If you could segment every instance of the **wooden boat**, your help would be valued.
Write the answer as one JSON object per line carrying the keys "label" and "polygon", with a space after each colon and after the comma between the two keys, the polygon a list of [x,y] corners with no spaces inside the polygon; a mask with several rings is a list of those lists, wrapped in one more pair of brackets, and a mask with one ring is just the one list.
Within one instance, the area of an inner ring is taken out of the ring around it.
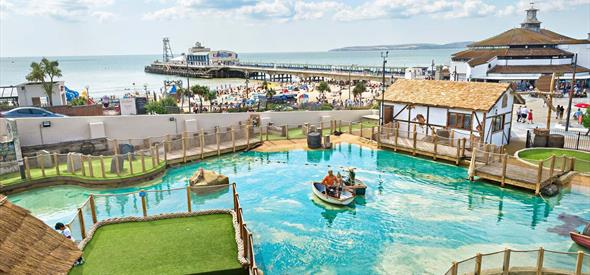
{"label": "wooden boat", "polygon": [[355,195],[359,196],[363,196],[365,195],[367,186],[360,180],[359,179],[355,179],[355,181],[353,185],[349,185],[344,187],[347,189]]}
{"label": "wooden boat", "polygon": [[570,236],[573,241],[579,245],[580,245],[586,248],[590,249],[590,236],[583,235],[576,232],[570,232]]}
{"label": "wooden boat", "polygon": [[331,204],[340,205],[347,205],[353,202],[355,196],[351,193],[347,191],[343,190],[341,193],[340,198],[334,197],[323,193],[325,190],[325,186],[322,184],[318,182],[313,182],[312,187],[313,192],[317,197],[326,202]]}

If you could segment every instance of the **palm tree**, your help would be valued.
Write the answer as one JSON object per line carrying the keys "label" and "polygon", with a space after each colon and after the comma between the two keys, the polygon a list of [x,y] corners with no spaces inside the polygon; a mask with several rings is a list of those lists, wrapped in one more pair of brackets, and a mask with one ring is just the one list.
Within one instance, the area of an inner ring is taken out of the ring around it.
{"label": "palm tree", "polygon": [[361,81],[356,84],[352,92],[355,98],[359,97],[360,96],[366,91],[366,87],[364,83],[364,82]]}
{"label": "palm tree", "polygon": [[[177,94],[180,98],[181,103],[180,106],[181,111],[184,112],[184,108],[183,110],[184,104],[184,97],[188,95],[190,91],[184,88],[180,87],[176,92]],[[190,105],[189,108],[190,110]]]}
{"label": "palm tree", "polygon": [[[53,97],[53,88],[54,78],[62,76],[62,71],[58,68],[59,64],[58,61],[51,61],[44,57],[40,63],[34,62],[31,63],[31,72],[25,77],[29,81],[36,81],[41,83],[48,97],[50,106],[53,106],[52,95]],[[48,76],[49,81],[45,80]]]}
{"label": "palm tree", "polygon": [[198,95],[200,103],[199,104],[199,112],[202,112],[202,108],[203,100],[210,101],[216,98],[216,96],[215,92],[211,91],[210,91],[208,87],[199,85],[196,85],[191,87],[191,91],[193,95]]}
{"label": "palm tree", "polygon": [[324,92],[330,92],[331,90],[329,85],[325,81],[321,81],[318,86],[317,89],[323,97]]}
{"label": "palm tree", "polygon": [[268,109],[268,104],[269,102],[276,93],[277,92],[273,89],[269,89],[267,90],[266,91],[266,97],[267,99],[265,105],[265,109],[269,110]]}

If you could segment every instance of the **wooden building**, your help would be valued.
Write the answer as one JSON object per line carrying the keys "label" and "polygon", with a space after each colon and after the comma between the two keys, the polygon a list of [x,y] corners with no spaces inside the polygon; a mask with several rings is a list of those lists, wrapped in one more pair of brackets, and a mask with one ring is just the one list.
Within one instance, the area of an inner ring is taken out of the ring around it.
{"label": "wooden building", "polygon": [[386,90],[381,108],[380,122],[386,125],[396,124],[401,131],[414,132],[427,136],[436,135],[443,138],[467,138],[474,143],[480,142],[498,145],[503,145],[509,143],[511,135],[511,125],[514,102],[523,103],[522,98],[513,91],[511,83],[462,82],[431,80],[413,80],[399,79]]}

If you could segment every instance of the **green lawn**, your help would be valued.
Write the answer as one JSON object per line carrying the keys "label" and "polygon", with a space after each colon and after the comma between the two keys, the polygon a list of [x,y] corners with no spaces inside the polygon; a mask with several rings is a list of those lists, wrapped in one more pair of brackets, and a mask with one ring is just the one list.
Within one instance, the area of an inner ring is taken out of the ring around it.
{"label": "green lawn", "polygon": [[85,264],[72,268],[69,274],[190,274],[206,272],[221,272],[218,274],[246,274],[237,259],[237,248],[231,214],[214,214],[192,217],[168,219],[144,222],[135,222],[107,225],[100,228],[84,249]]}
{"label": "green lawn", "polygon": [[[590,153],[574,150],[568,150],[549,148],[533,148],[535,149],[530,149],[520,152],[518,156],[522,159],[532,163],[538,164],[539,161],[547,159],[553,155],[557,157],[564,156],[572,157],[576,158],[575,166],[574,170],[581,172],[590,172]],[[562,162],[558,160],[555,164],[556,168],[561,168]],[[550,166],[550,162],[545,162],[544,164],[545,168]]]}
{"label": "green lawn", "polygon": [[[289,139],[301,139],[306,138],[301,128],[289,128]],[[368,122],[363,122],[363,128],[364,136],[366,137],[370,136],[370,126],[376,126],[379,124]],[[269,133],[269,140],[286,140],[286,137],[278,135],[273,132]],[[324,135],[330,134],[330,130],[329,123],[325,123],[325,127],[322,132],[323,136]],[[348,124],[343,123],[341,127],[343,133],[348,133],[349,129]],[[352,131],[356,131],[360,130],[360,123],[356,123],[352,125]],[[263,132],[263,140],[266,140],[266,132]],[[337,127],[338,130],[338,124]]]}
{"label": "green lawn", "polygon": [[[110,169],[111,157],[104,156],[105,178],[102,177],[101,168],[101,164],[99,158],[94,158],[92,162],[93,172],[93,177],[90,177],[90,169],[86,160],[84,164],[86,176],[82,176],[82,170],[77,170],[76,175],[67,172],[67,164],[63,163],[59,165],[60,175],[74,176],[82,179],[105,180],[116,178],[126,178],[136,176],[142,174],[141,158],[138,156],[132,161],[134,174],[132,176],[129,169],[129,163],[126,159],[118,177],[116,173],[110,173]],[[5,174],[0,175],[0,184],[5,186],[20,183],[28,181],[21,179],[19,172]],[[38,179],[43,178],[42,171],[40,168],[34,168],[30,170],[32,180],[33,179]],[[55,167],[45,168],[45,177],[53,177],[58,175]],[[154,168],[152,164],[152,158],[146,156],[144,160],[146,172],[148,172]],[[166,164],[162,163],[160,165],[156,164],[155,168],[158,168]]]}

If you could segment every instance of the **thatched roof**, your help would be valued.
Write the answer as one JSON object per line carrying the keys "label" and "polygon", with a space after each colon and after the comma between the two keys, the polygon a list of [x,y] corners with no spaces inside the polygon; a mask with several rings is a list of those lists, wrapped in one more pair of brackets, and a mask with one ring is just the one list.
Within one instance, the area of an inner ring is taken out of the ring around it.
{"label": "thatched roof", "polygon": [[387,89],[384,96],[384,101],[389,102],[424,105],[436,107],[457,108],[461,109],[486,111],[490,110],[493,106],[504,93],[511,88],[511,84],[507,83],[460,82],[454,81],[422,80],[416,80],[398,79]]}
{"label": "thatched roof", "polygon": [[542,29],[538,32],[524,28],[514,28],[487,39],[470,44],[468,47],[479,47],[502,46],[507,46],[540,45],[574,44],[590,44],[590,41],[586,39],[576,39],[562,35],[546,29]]}
{"label": "thatched roof", "polygon": [[81,255],[83,254],[72,241],[64,237],[60,234],[32,215],[26,210],[9,202],[6,197],[0,194],[0,274],[66,274]]}

